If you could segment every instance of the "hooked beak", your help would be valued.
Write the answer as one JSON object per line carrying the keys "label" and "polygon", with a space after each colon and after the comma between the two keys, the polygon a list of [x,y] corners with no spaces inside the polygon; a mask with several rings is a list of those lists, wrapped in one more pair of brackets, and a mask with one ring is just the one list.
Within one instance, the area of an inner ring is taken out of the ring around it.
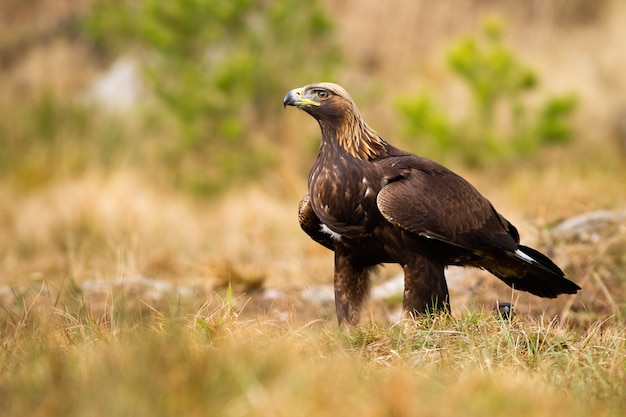
{"label": "hooked beak", "polygon": [[306,93],[304,88],[297,88],[289,91],[285,96],[283,101],[284,109],[288,106],[295,106],[299,108],[303,108],[309,106],[319,106],[320,103],[308,97]]}

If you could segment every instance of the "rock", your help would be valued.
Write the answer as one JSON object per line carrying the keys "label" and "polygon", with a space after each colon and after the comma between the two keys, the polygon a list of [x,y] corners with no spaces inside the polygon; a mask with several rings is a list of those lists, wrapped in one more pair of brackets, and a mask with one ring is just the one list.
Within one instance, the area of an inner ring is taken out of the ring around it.
{"label": "rock", "polygon": [[334,290],[332,286],[324,285],[320,285],[316,286],[312,286],[305,288],[301,293],[301,298],[308,302],[312,302],[320,304],[329,304],[334,303]]}
{"label": "rock", "polygon": [[607,210],[600,210],[582,214],[565,220],[561,222],[550,231],[552,237],[565,240],[574,239],[594,242],[598,240],[601,232],[609,226],[624,222],[626,219],[626,210],[619,210],[615,211]]}
{"label": "rock", "polygon": [[130,59],[120,58],[112,65],[110,69],[93,84],[86,94],[86,101],[95,103],[108,110],[115,112],[121,112],[126,111],[135,106],[141,97],[143,89],[142,81],[136,63]]}

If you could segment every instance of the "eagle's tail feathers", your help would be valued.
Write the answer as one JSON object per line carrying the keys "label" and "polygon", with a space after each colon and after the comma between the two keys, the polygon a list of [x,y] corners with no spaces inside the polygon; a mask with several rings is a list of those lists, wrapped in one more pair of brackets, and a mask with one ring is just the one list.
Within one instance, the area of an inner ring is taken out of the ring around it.
{"label": "eagle's tail feathers", "polygon": [[581,289],[578,285],[566,278],[564,272],[553,262],[546,256],[534,249],[521,245],[520,244],[511,257],[508,262],[496,262],[485,269],[487,269],[507,284],[515,289],[525,291],[541,297],[550,298],[555,298],[561,294],[575,294]]}

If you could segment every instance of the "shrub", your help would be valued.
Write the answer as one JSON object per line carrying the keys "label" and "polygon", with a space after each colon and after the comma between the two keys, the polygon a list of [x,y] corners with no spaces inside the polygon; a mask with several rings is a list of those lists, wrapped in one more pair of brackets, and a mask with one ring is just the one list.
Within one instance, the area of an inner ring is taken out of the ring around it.
{"label": "shrub", "polygon": [[98,116],[91,108],[80,103],[63,100],[49,91],[44,91],[38,97],[23,104],[19,103],[0,116],[0,137],[2,137],[2,150],[0,154],[0,177],[4,180],[9,180],[24,191],[47,185],[50,181],[66,176],[82,175],[89,167],[97,167],[105,170],[121,158],[129,146],[123,141],[125,133],[123,127],[115,118]]}
{"label": "shrub", "polygon": [[527,96],[539,87],[538,75],[512,52],[502,41],[503,27],[499,20],[492,19],[485,22],[481,37],[465,37],[457,41],[448,51],[448,63],[452,71],[469,90],[471,107],[464,118],[458,122],[453,122],[447,113],[440,108],[428,93],[422,93],[415,97],[406,98],[399,101],[398,108],[404,120],[405,133],[412,136],[428,138],[433,145],[434,151],[442,156],[452,154],[470,165],[481,165],[533,154],[544,144],[565,143],[573,137],[568,118],[576,108],[576,97],[572,93],[549,97],[536,109],[527,104]]}
{"label": "shrub", "polygon": [[141,59],[147,83],[163,108],[176,122],[176,145],[168,147],[163,154],[182,184],[207,194],[234,178],[253,175],[271,162],[271,143],[262,140],[275,134],[277,125],[270,116],[281,104],[275,98],[293,86],[294,79],[327,78],[338,60],[338,49],[328,41],[333,26],[316,1],[298,2],[283,0],[260,2],[249,0],[187,0],[165,1],[158,0],[104,1],[97,2],[86,22],[87,29],[95,43],[102,49],[116,53],[134,51]]}

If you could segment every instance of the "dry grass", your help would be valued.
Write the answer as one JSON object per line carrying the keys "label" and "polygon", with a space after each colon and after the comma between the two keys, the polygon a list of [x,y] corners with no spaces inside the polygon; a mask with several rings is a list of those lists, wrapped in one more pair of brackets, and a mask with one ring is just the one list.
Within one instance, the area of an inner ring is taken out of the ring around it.
{"label": "dry grass", "polygon": [[[302,301],[300,290],[315,283],[331,282],[331,255],[312,244],[298,229],[293,210],[298,200],[271,197],[264,186],[228,196],[216,203],[197,203],[177,193],[158,191],[129,174],[120,173],[110,177],[96,175],[27,196],[14,196],[1,217],[14,227],[8,238],[21,242],[22,250],[4,241],[3,273],[12,287],[2,286],[0,318],[0,406],[7,415],[215,415],[232,416],[385,415],[482,416],[495,413],[517,416],[622,415],[626,405],[623,389],[626,351],[624,332],[620,309],[624,296],[619,286],[625,238],[623,226],[601,232],[600,240],[570,239],[561,242],[537,233],[533,241],[553,250],[556,258],[584,288],[581,296],[553,301],[514,295],[483,275],[469,278],[470,293],[454,298],[455,317],[440,317],[390,325],[382,317],[347,334],[336,330],[333,307]],[[488,309],[495,300],[513,298],[519,314],[511,322],[496,320]],[[265,299],[266,290],[280,291],[284,298]],[[261,291],[249,286],[261,276]],[[137,281],[142,277],[159,278],[155,282]],[[551,319],[556,313],[570,325]],[[223,285],[232,280],[234,294]],[[529,222],[524,231],[535,229]]]}
{"label": "dry grass", "polygon": [[623,329],[614,323],[599,323],[585,330],[571,330],[552,322],[529,320],[498,321],[489,315],[466,314],[456,318],[442,317],[400,323],[392,327],[369,325],[344,334],[312,323],[298,328],[269,320],[242,321],[228,299],[215,309],[201,308],[191,315],[165,316],[155,310],[140,317],[111,309],[105,317],[94,317],[83,309],[54,308],[47,314],[39,314],[26,305],[21,313],[4,322],[1,362],[0,404],[7,415],[210,415],[231,416],[388,415],[481,416],[493,413],[520,416],[621,415],[625,406],[623,389],[625,342]]}
{"label": "dry grass", "polygon": [[[610,134],[614,116],[625,104],[616,92],[624,89],[625,2],[606,0],[599,15],[565,7],[563,2],[526,2],[527,7],[483,1],[458,4],[399,1],[394,9],[377,2],[326,2],[341,19],[336,37],[348,51],[347,64],[337,80],[353,91],[365,117],[390,140],[399,132],[392,109],[395,96],[427,87],[439,91],[453,113],[463,111],[463,101],[441,59],[449,40],[478,26],[475,18],[496,10],[509,21],[509,42],[539,69],[549,91],[579,90],[582,107],[577,117],[579,137],[573,146],[546,151],[536,161],[479,172],[459,168],[520,230],[524,242],[549,253],[583,289],[580,295],[550,301],[515,293],[480,270],[465,276],[453,290],[454,317],[438,317],[394,324],[388,315],[397,308],[397,299],[373,299],[364,315],[373,319],[350,332],[337,331],[332,301],[305,297],[303,290],[328,290],[332,279],[332,254],[312,242],[300,231],[296,216],[297,201],[304,190],[309,156],[294,155],[304,141],[316,142],[317,126],[302,113],[279,113],[281,92],[277,92],[277,118],[283,130],[284,164],[252,185],[231,190],[215,201],[200,201],[155,181],[153,173],[127,166],[85,168],[79,177],[62,175],[31,189],[10,181],[0,183],[0,376],[0,407],[5,415],[218,415],[222,416],[403,415],[621,416],[626,411],[624,305],[626,298],[626,230],[620,221],[586,234],[558,236],[551,230],[559,221],[588,211],[626,209],[626,167]],[[66,38],[35,44],[23,58],[3,65],[0,83],[5,120],[19,119],[20,105],[47,90],[63,97],[77,97],[101,64],[90,60],[90,52]],[[40,28],[52,27],[73,9],[67,1],[58,10],[49,2],[41,0],[36,15]],[[512,321],[495,320],[490,309],[497,300],[515,302],[517,314]],[[394,267],[382,269],[375,285],[396,274]],[[28,38],[34,29],[25,24],[13,36]]]}
{"label": "dry grass", "polygon": [[[238,302],[248,305],[245,314],[273,311],[274,317],[289,317],[289,309],[295,309],[300,321],[313,320],[320,312],[318,302],[309,303],[301,301],[303,289],[332,283],[332,254],[314,244],[300,231],[295,214],[297,198],[273,197],[270,185],[254,186],[243,192],[230,194],[215,202],[198,202],[176,193],[155,188],[129,173],[119,172],[114,175],[93,175],[22,196],[5,192],[6,199],[0,215],[5,233],[0,241],[3,252],[1,265],[3,298],[12,298],[10,287],[34,295],[43,285],[57,292],[70,283],[81,289],[86,300],[104,308],[108,299],[107,285],[130,292],[139,298],[159,306],[169,300],[169,293],[202,295],[209,298],[216,292],[221,295],[230,281],[238,294],[246,293]],[[546,301],[524,294],[511,294],[511,290],[487,273],[475,270],[453,286],[453,304],[456,310],[491,308],[496,301],[514,300],[524,314],[545,312],[585,322],[620,312],[624,298],[622,269],[626,261],[623,257],[626,233],[621,223],[609,224],[587,236],[556,237],[547,226],[564,216],[549,212],[548,197],[532,208],[527,201],[518,203],[528,212],[517,210],[514,203],[521,187],[527,187],[527,182],[520,181],[491,199],[521,230],[524,242],[546,250],[584,290],[579,296]],[[552,183],[547,181],[525,191],[528,200],[550,195]],[[376,285],[398,273],[398,268],[388,267],[380,270]],[[586,211],[600,209],[586,193]],[[380,317],[380,301],[376,299],[371,306],[375,317]],[[606,176],[607,192],[619,197],[619,190],[610,190],[614,186]],[[579,185],[571,191],[564,189],[563,193],[579,193],[584,188]],[[388,300],[389,308],[395,308],[394,300]],[[572,196],[563,196],[565,200],[574,201]]]}

